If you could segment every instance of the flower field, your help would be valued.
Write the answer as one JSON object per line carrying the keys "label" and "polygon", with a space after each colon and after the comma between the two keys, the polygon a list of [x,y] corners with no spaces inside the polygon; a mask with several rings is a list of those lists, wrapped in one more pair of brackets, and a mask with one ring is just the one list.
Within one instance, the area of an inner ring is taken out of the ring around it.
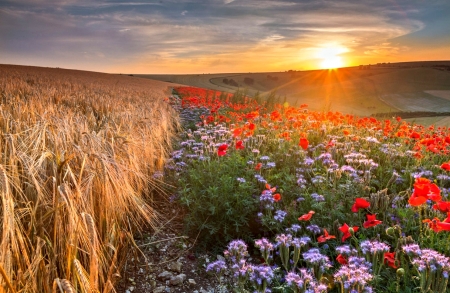
{"label": "flower field", "polygon": [[445,127],[426,127],[405,122],[400,117],[382,121],[368,117],[358,117],[335,112],[315,112],[308,110],[308,106],[292,107],[287,104],[262,103],[248,97],[227,95],[192,87],[180,87],[170,101],[180,112],[185,129],[165,169],[166,176],[176,188],[172,200],[185,208],[185,231],[197,239],[197,248],[224,253],[225,258],[208,264],[206,271],[221,280],[223,275],[233,276],[233,283],[223,284],[240,292],[449,292],[448,283],[450,268],[450,203],[448,199],[450,188],[450,129]]}

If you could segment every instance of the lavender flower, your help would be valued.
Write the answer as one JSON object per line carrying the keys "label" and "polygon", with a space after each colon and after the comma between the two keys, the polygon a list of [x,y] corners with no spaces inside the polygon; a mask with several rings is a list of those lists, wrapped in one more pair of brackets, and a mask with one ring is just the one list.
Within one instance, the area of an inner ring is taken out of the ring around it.
{"label": "lavender flower", "polygon": [[408,255],[411,257],[412,256],[420,256],[422,252],[421,251],[420,246],[414,243],[413,244],[409,244],[402,246],[403,251]]}
{"label": "lavender flower", "polygon": [[297,224],[292,224],[290,228],[287,228],[288,233],[289,232],[296,233],[300,231],[301,230],[301,226]]}
{"label": "lavender flower", "polygon": [[[430,249],[422,249],[421,254],[412,259],[411,263],[416,267],[420,277],[420,283],[421,291],[425,292],[426,291],[442,293],[447,292],[447,286],[449,277],[450,267],[450,258],[441,254],[434,250]],[[430,282],[429,280],[433,280]]]}
{"label": "lavender flower", "polygon": [[245,183],[247,181],[243,178],[238,177],[237,180],[237,181],[241,183]]}
{"label": "lavender flower", "polygon": [[232,263],[239,263],[240,260],[244,259],[248,255],[247,246],[245,242],[241,240],[233,240],[235,241],[231,241],[228,245],[228,249],[224,251],[224,255],[231,260]]}
{"label": "lavender flower", "polygon": [[325,201],[324,197],[323,196],[316,193],[312,193],[311,196],[316,202]]}
{"label": "lavender flower", "polygon": [[303,259],[309,264],[313,266],[314,273],[316,277],[316,278],[320,280],[325,270],[332,266],[331,265],[331,264],[328,257],[327,256],[320,253],[319,249],[315,248],[312,248],[302,254],[303,255]]}
{"label": "lavender flower", "polygon": [[361,250],[367,260],[371,262],[373,266],[373,270],[376,276],[377,275],[378,275],[382,266],[384,262],[384,253],[389,251],[391,249],[390,248],[387,244],[380,242],[376,240],[370,241],[371,240],[366,240],[362,242],[361,241],[360,246]]}
{"label": "lavender flower", "polygon": [[273,206],[274,200],[272,192],[269,190],[264,190],[261,195],[260,197],[260,201],[264,206],[264,208],[269,209],[273,209]]}
{"label": "lavender flower", "polygon": [[259,266],[252,266],[251,269],[250,276],[250,280],[255,286],[257,290],[256,292],[260,292],[262,293],[266,292],[267,286],[267,285],[271,283],[271,281],[274,277],[272,268],[269,266],[265,265],[261,265]]}
{"label": "lavender flower", "polygon": [[221,275],[227,268],[227,267],[226,263],[222,260],[218,260],[216,261],[211,263],[207,266],[206,271],[206,272],[210,272],[210,271],[217,274],[217,275]]}
{"label": "lavender flower", "polygon": [[283,222],[287,214],[287,212],[282,210],[277,210],[275,213],[274,219],[279,222]]}
{"label": "lavender flower", "polygon": [[276,247],[278,247],[282,263],[285,269],[288,270],[289,258],[290,253],[289,252],[289,248],[291,244],[292,240],[292,235],[288,234],[287,235],[283,234],[276,236]]}
{"label": "lavender flower", "polygon": [[255,246],[259,248],[262,255],[267,264],[270,256],[270,252],[274,250],[274,245],[269,241],[265,238],[261,238],[263,239],[255,240]]}
{"label": "lavender flower", "polygon": [[363,254],[372,254],[388,252],[390,248],[387,244],[374,240],[372,241],[368,240],[364,240],[366,241],[361,242],[360,247]]}
{"label": "lavender flower", "polygon": [[357,250],[353,248],[352,248],[348,245],[343,245],[335,248],[338,253],[344,255],[344,256],[348,256],[355,255],[357,252]]}
{"label": "lavender flower", "polygon": [[307,288],[310,283],[314,282],[314,278],[312,274],[305,269],[300,269],[298,275],[294,272],[289,272],[285,277],[286,282],[294,291],[295,292],[305,292]]}
{"label": "lavender flower", "polygon": [[316,235],[320,234],[322,233],[322,229],[318,226],[314,224],[312,224],[308,226],[307,225],[306,229]]}
{"label": "lavender flower", "polygon": [[354,292],[360,292],[359,289],[366,289],[370,291],[372,289],[367,284],[373,279],[373,275],[371,273],[371,264],[367,262],[364,258],[354,256],[350,256],[348,262],[348,264],[341,266],[339,270],[334,274],[334,278],[336,283],[341,283],[342,292],[348,293],[357,290]]}

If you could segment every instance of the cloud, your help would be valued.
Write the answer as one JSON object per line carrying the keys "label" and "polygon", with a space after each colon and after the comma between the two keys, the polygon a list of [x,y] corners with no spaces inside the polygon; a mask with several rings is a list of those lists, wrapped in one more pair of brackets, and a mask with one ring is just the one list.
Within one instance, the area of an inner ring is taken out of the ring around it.
{"label": "cloud", "polygon": [[[295,60],[302,62],[312,57],[313,49],[324,43],[336,43],[346,47],[355,55],[366,56],[392,56],[407,51],[410,46],[402,44],[408,37],[430,28],[436,21],[436,11],[449,11],[450,5],[442,2],[435,5],[417,0],[342,1],[320,0],[248,0],[244,1],[222,0],[170,0],[146,2],[142,1],[127,2],[116,0],[106,1],[45,0],[37,1],[27,0],[17,1],[5,0],[0,3],[0,33],[2,40],[0,47],[0,64],[10,60],[13,55],[16,61],[22,56],[28,60],[34,56],[39,56],[40,60],[49,59],[64,62],[78,58],[77,52],[88,52],[82,55],[101,56],[116,66],[143,63],[164,67],[171,63],[182,64],[182,60],[197,60],[185,64],[224,66],[244,57],[247,63],[252,59],[258,60],[250,65],[255,66],[260,63],[260,70],[264,70],[264,66],[281,66]],[[100,61],[89,66],[103,66]],[[432,30],[444,34],[446,30]]]}

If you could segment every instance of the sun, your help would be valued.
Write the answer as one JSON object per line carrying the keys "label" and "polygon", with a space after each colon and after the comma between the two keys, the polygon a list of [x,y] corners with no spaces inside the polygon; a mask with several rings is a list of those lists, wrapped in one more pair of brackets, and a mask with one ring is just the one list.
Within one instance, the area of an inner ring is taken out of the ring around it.
{"label": "sun", "polygon": [[344,66],[344,63],[342,57],[338,55],[343,53],[348,52],[348,49],[344,47],[335,45],[328,45],[322,47],[318,49],[316,56],[323,61],[320,63],[322,69],[330,69],[342,67]]}
{"label": "sun", "polygon": [[321,67],[324,69],[332,69],[336,68],[343,67],[343,62],[341,57],[339,56],[329,56],[331,57],[324,58],[322,62],[321,63]]}

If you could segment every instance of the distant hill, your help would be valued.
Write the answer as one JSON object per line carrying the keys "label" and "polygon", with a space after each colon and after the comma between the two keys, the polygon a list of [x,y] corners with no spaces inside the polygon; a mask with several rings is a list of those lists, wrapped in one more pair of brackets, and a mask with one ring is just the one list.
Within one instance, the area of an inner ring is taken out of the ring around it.
{"label": "distant hill", "polygon": [[403,111],[450,112],[450,61],[425,61],[419,62],[384,63],[343,68],[332,70],[292,71],[280,72],[204,74],[196,75],[135,75],[135,76],[201,87],[221,91],[233,92],[239,89],[246,90],[249,95],[254,95],[258,92],[263,96],[273,92],[293,105],[308,104],[312,110],[337,111],[351,114],[368,116],[377,113],[385,113]]}

